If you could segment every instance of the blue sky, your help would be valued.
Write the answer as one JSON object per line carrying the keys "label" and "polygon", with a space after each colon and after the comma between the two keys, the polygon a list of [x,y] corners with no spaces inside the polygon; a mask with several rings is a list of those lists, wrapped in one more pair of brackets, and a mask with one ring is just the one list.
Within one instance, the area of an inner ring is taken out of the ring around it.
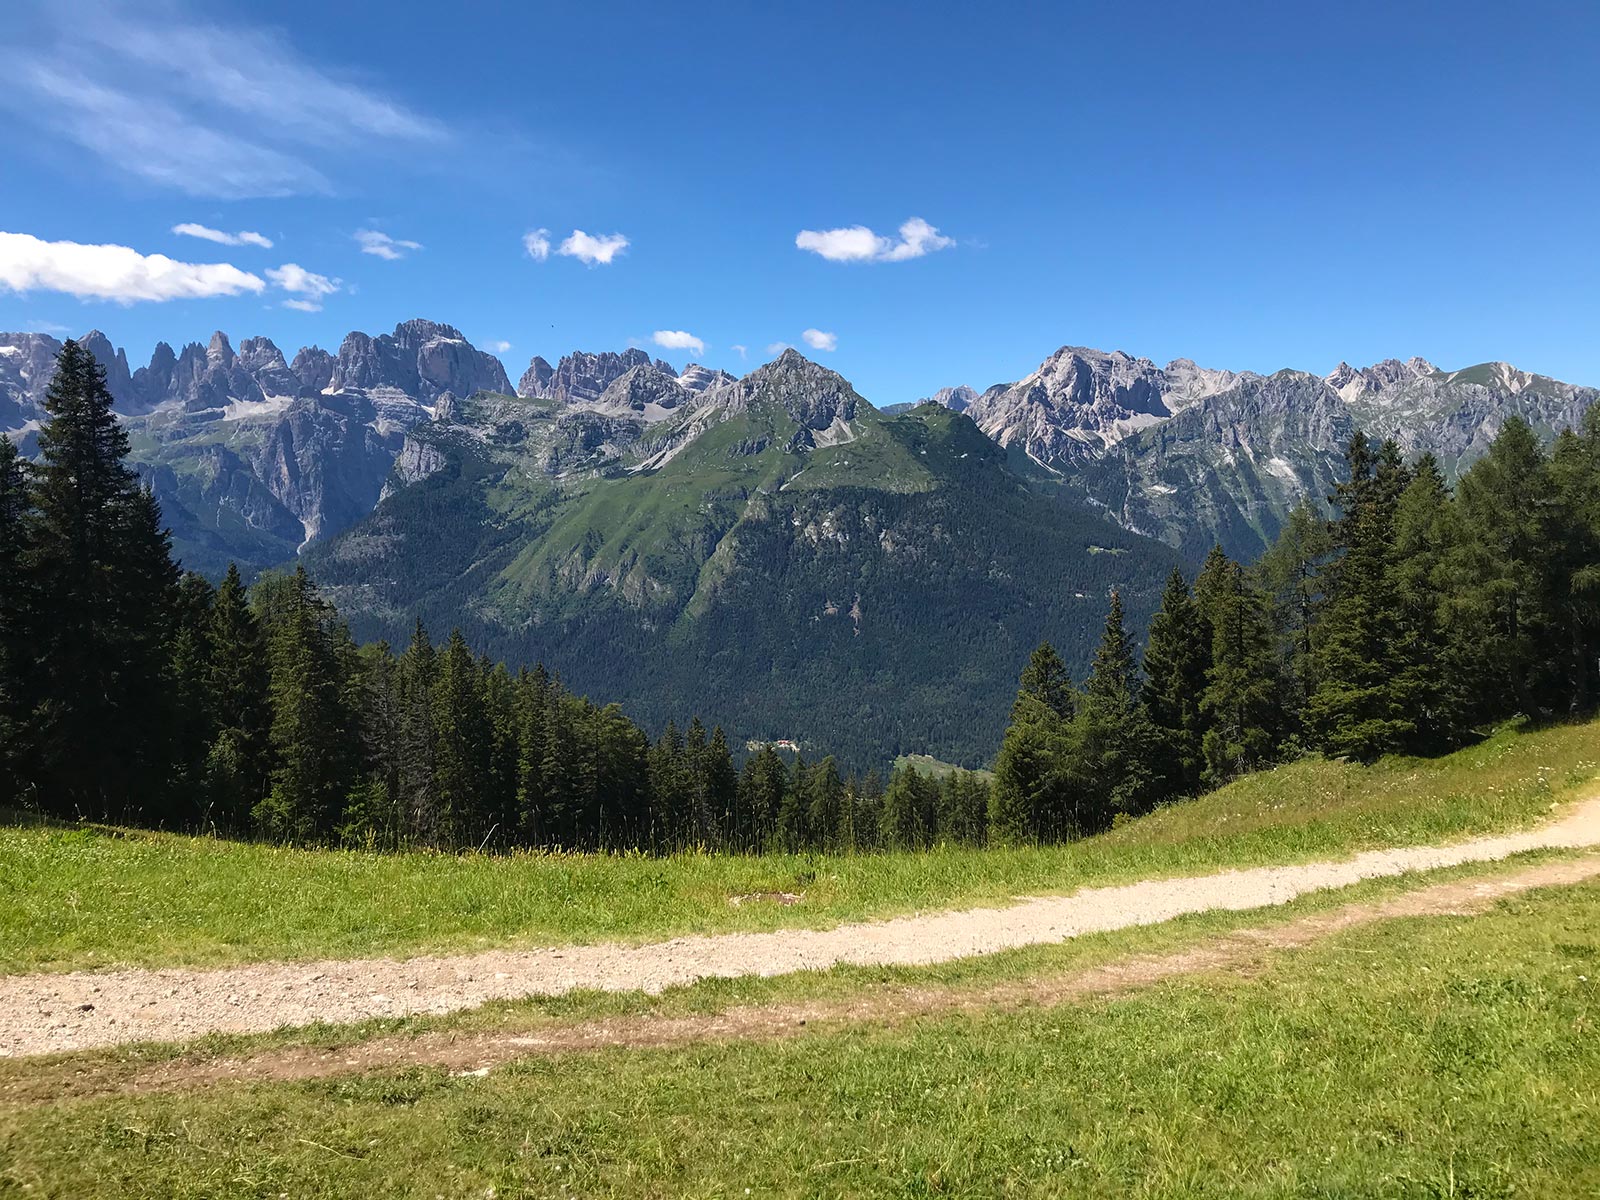
{"label": "blue sky", "polygon": [[[1600,383],[1600,87],[1600,8],[1592,4],[728,4],[147,3],[11,3],[0,68],[7,151],[0,174],[1,329],[104,330],[140,364],[154,342],[268,334],[286,351],[427,315],[500,352],[514,381],[531,356],[649,344],[657,330],[699,339],[706,363],[740,373],[788,342],[842,372],[877,404],[912,399],[942,385],[1015,379],[1067,342],[1258,371],[1421,354],[1446,367],[1499,358],[1577,382]],[[172,232],[180,224],[257,237],[233,245]]]}

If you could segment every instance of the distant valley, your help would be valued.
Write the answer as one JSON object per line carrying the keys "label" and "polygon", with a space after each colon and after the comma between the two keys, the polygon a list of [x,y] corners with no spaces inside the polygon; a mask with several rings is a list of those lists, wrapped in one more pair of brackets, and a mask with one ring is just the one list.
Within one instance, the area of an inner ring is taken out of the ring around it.
{"label": "distant valley", "polygon": [[[1016,383],[944,389],[922,404],[879,411],[839,376],[791,351],[740,379],[693,364],[681,370],[640,350],[533,359],[514,388],[501,362],[447,325],[413,319],[378,337],[352,332],[335,353],[308,346],[289,358],[266,338],[161,347],[138,369],[100,333],[82,339],[105,368],[141,472],[156,492],[183,563],[215,577],[233,560],[253,573],[301,557],[364,636],[403,640],[419,616],[439,633],[459,624],[477,646],[512,661],[544,660],[580,690],[621,699],[647,724],[693,706],[744,738],[789,738],[856,757],[930,750],[974,766],[993,750],[1018,666],[1041,637],[1055,641],[1074,672],[1084,669],[1112,586],[1142,625],[1173,565],[1196,561],[1214,543],[1247,560],[1271,543],[1289,511],[1308,496],[1320,502],[1341,478],[1343,447],[1355,428],[1437,456],[1449,475],[1481,455],[1507,415],[1520,414],[1544,435],[1573,424],[1599,393],[1497,363],[1445,372],[1420,359],[1264,376],[1064,347]],[[43,334],[0,334],[0,425],[28,449],[58,341]]]}

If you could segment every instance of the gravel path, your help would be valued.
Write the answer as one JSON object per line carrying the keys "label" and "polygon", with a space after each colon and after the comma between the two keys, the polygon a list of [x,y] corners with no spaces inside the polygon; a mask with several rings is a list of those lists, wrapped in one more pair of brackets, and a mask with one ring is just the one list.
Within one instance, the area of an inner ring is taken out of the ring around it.
{"label": "gravel path", "polygon": [[263,1032],[281,1027],[462,1010],[496,999],[560,994],[576,989],[655,992],[708,977],[769,976],[842,964],[877,965],[928,964],[1160,921],[1211,909],[1242,910],[1281,904],[1307,892],[1350,885],[1360,880],[1498,859],[1532,849],[1600,846],[1600,798],[1592,798],[1551,824],[1525,832],[1452,844],[1366,852],[1341,861],[1237,870],[1082,890],[1069,896],[1026,899],[1006,908],[957,911],[811,930],[685,937],[640,947],[611,944],[412,958],[257,964],[214,970],[132,970],[0,976],[0,1056],[32,1055],[149,1040],[174,1041],[216,1032]]}

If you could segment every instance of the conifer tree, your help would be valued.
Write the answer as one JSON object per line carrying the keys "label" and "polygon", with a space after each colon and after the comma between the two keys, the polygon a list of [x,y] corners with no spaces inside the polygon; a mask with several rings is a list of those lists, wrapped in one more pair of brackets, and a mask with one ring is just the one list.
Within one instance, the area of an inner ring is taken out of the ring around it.
{"label": "conifer tree", "polygon": [[545,805],[543,766],[547,748],[547,724],[549,675],[540,663],[531,672],[525,669],[519,673],[517,698],[519,725],[517,756],[516,802],[521,845],[543,845],[543,816]]}
{"label": "conifer tree", "polygon": [[262,831],[276,840],[314,842],[339,820],[343,800],[353,782],[351,755],[345,741],[348,725],[341,701],[342,681],[338,676],[334,644],[328,628],[333,616],[301,565],[292,576],[284,608],[269,635],[271,722],[270,737],[276,762],[269,794],[255,806],[254,816]]}
{"label": "conifer tree", "polygon": [[1288,516],[1275,543],[1257,563],[1257,573],[1269,600],[1277,636],[1278,654],[1283,665],[1284,685],[1288,709],[1298,716],[1317,684],[1313,671],[1313,638],[1321,608],[1323,575],[1334,547],[1327,522],[1307,500],[1296,506]]}
{"label": "conifer tree", "polygon": [[1070,719],[1075,711],[1071,679],[1062,661],[1053,646],[1047,640],[1036,648],[1020,676],[1018,701],[1027,696],[1042,704],[1064,720]]}
{"label": "conifer tree", "polygon": [[209,658],[207,664],[207,700],[215,730],[203,767],[208,822],[218,828],[237,833],[247,828],[253,806],[265,796],[267,788],[269,743],[268,668],[264,638],[237,566],[231,562],[209,612]]}
{"label": "conifer tree", "polygon": [[834,758],[830,755],[814,766],[807,779],[807,822],[813,845],[821,850],[834,850],[838,848],[838,834],[842,819],[845,798],[844,785]]}
{"label": "conifer tree", "polygon": [[1200,710],[1208,723],[1202,741],[1208,784],[1218,787],[1239,773],[1265,764],[1274,749],[1274,727],[1279,723],[1281,710],[1264,599],[1249,583],[1240,565],[1230,562],[1211,595],[1212,654]]}
{"label": "conifer tree", "polygon": [[1094,832],[1109,827],[1116,814],[1137,814],[1153,800],[1158,779],[1156,763],[1157,734],[1139,697],[1140,685],[1132,641],[1127,632],[1120,592],[1113,589],[1104,634],[1092,662],[1079,710],[1077,748],[1085,798],[1082,832]]}
{"label": "conifer tree", "polygon": [[131,800],[164,783],[161,756],[168,746],[161,705],[155,705],[170,627],[171,594],[177,575],[155,503],[124,463],[129,441],[114,413],[104,371],[85,348],[70,340],[63,345],[44,404],[48,418],[39,432],[40,465],[32,472],[32,505],[25,572],[49,603],[49,620],[40,624],[35,654],[51,668],[42,674],[29,740],[42,795],[53,811],[107,816],[125,813]]}
{"label": "conifer tree", "polygon": [[1200,707],[1210,661],[1210,637],[1181,569],[1175,568],[1168,580],[1159,609],[1152,619],[1143,664],[1146,679],[1143,694],[1155,735],[1155,759],[1162,795],[1195,795],[1199,791],[1205,764],[1202,742],[1205,727]]}
{"label": "conifer tree", "polygon": [[409,837],[427,844],[435,841],[439,834],[440,812],[435,773],[436,747],[433,694],[436,656],[425,627],[419,619],[414,626],[411,642],[399,660],[400,740],[400,758],[398,768],[401,803]]}
{"label": "conifer tree", "polygon": [[770,746],[765,746],[746,762],[739,784],[739,806],[744,818],[735,845],[736,849],[761,850],[764,841],[775,834],[779,814],[785,807],[788,788],[788,771],[780,755]]}
{"label": "conifer tree", "polygon": [[981,776],[969,771],[952,771],[939,782],[939,791],[936,834],[939,838],[968,846],[981,846],[985,844],[990,788]]}
{"label": "conifer tree", "polygon": [[1509,693],[1514,710],[1533,716],[1550,710],[1562,672],[1550,652],[1563,641],[1551,607],[1556,589],[1551,571],[1553,546],[1560,536],[1550,522],[1557,512],[1549,502],[1554,491],[1544,453],[1530,427],[1518,417],[1508,419],[1486,454],[1459,479],[1457,491],[1463,534],[1457,568],[1466,581],[1462,605],[1466,619],[1475,624],[1481,671]]}
{"label": "conifer tree", "polygon": [[725,847],[731,844],[738,825],[738,777],[724,730],[719,724],[713,728],[703,759],[703,768],[708,809],[718,845]]}
{"label": "conifer tree", "polygon": [[484,802],[488,790],[491,753],[490,730],[484,707],[483,688],[478,665],[459,629],[453,630],[439,658],[433,694],[434,774],[438,806],[436,840],[440,846],[471,847],[490,834]]}
{"label": "conifer tree", "polygon": [[27,740],[34,644],[38,634],[32,625],[38,610],[28,567],[27,529],[30,509],[26,466],[11,439],[0,433],[0,807],[20,802],[29,772]]}

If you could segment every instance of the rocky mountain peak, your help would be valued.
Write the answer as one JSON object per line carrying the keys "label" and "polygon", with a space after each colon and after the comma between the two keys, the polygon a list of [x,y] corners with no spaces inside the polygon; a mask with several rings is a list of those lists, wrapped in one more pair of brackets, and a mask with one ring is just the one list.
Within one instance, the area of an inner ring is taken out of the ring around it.
{"label": "rocky mountain peak", "polygon": [[265,370],[288,370],[288,365],[278,347],[268,337],[251,337],[241,340],[237,357],[242,366],[253,372]]}
{"label": "rocky mountain peak", "polygon": [[930,396],[917,400],[916,404],[929,403],[937,404],[956,412],[965,412],[978,399],[979,393],[971,387],[966,385],[940,388]]}
{"label": "rocky mountain peak", "polygon": [[225,368],[232,365],[235,355],[227,335],[220,330],[213,333],[206,349],[206,357],[209,363],[221,366]]}
{"label": "rocky mountain peak", "polygon": [[548,386],[555,373],[555,369],[543,357],[535,355],[530,361],[529,366],[517,383],[516,395],[526,398],[543,397],[547,395]]}
{"label": "rocky mountain peak", "polygon": [[712,370],[698,363],[689,363],[675,381],[682,387],[692,392],[701,393],[736,381],[735,377],[723,370]]}
{"label": "rocky mountain peak", "polygon": [[696,394],[681,385],[676,377],[654,364],[641,364],[631,368],[609,385],[591,405],[594,411],[617,416],[640,416],[649,421],[661,420],[682,405],[693,399]]}
{"label": "rocky mountain peak", "polygon": [[431,403],[442,391],[450,390],[458,396],[469,396],[481,390],[509,394],[511,389],[502,364],[496,356],[476,349],[456,328],[420,318],[398,323],[393,334],[373,337],[358,331],[351,332],[342,342],[329,386],[336,390],[392,388],[423,403]]}
{"label": "rocky mountain peak", "polygon": [[854,419],[860,407],[868,404],[841,375],[809,360],[792,347],[778,357],[716,393],[732,412],[772,405],[779,407],[803,427],[814,430],[826,429],[836,421],[848,422]]}
{"label": "rocky mountain peak", "polygon": [[542,384],[538,383],[538,363],[549,369],[542,359],[534,359],[519,386],[518,394],[530,398],[547,398],[564,405],[593,403],[613,383],[634,367],[651,366],[673,377],[677,373],[669,367],[653,360],[643,349],[631,348],[621,353],[607,352],[594,353],[578,351],[563,356],[558,364]]}
{"label": "rocky mountain peak", "polygon": [[1420,357],[1413,357],[1406,360],[1386,359],[1365,368],[1356,368],[1343,361],[1323,380],[1347,402],[1355,402],[1368,397],[1381,397],[1417,379],[1434,374],[1437,369],[1428,361]]}

